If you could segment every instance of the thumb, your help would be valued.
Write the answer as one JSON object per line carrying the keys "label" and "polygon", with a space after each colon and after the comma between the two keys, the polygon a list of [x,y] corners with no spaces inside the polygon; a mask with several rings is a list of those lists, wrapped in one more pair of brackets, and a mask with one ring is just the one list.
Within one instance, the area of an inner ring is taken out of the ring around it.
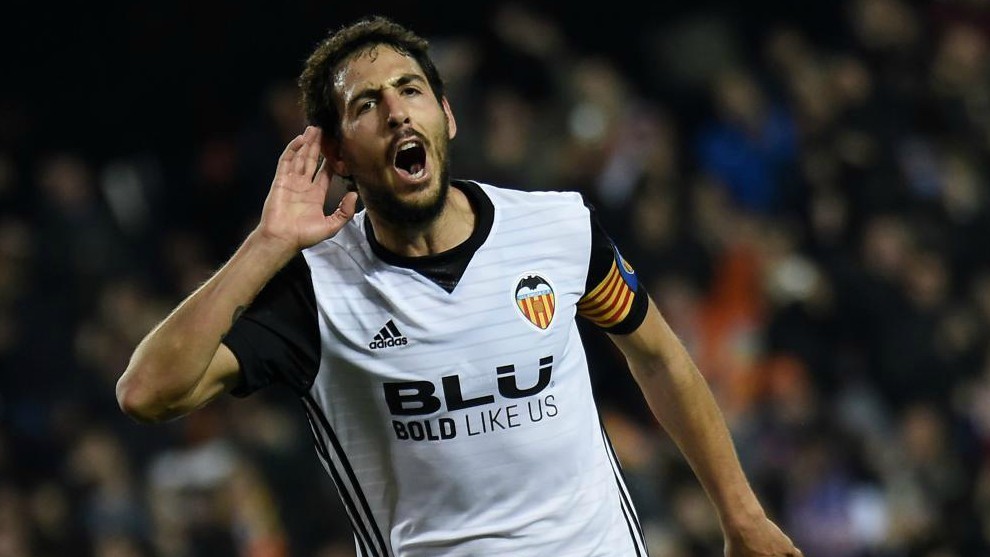
{"label": "thumb", "polygon": [[343,197],[334,212],[326,217],[331,226],[336,230],[344,226],[347,222],[353,218],[356,209],[358,194],[355,192],[348,192]]}

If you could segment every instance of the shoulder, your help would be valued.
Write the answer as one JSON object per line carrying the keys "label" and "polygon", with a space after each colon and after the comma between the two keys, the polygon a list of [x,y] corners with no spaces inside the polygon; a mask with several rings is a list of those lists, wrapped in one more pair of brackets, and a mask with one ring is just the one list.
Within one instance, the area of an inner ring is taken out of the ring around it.
{"label": "shoulder", "polygon": [[511,246],[527,246],[523,251],[543,258],[552,253],[556,257],[585,262],[590,239],[590,210],[579,191],[526,191],[475,183],[492,202],[494,209],[492,241],[488,245]]}
{"label": "shoulder", "polygon": [[476,181],[470,181],[480,187],[497,206],[510,208],[517,207],[532,207],[536,206],[543,208],[558,206],[562,208],[577,208],[587,213],[586,205],[583,195],[577,191],[535,190],[528,190],[514,189],[510,187],[498,186]]}

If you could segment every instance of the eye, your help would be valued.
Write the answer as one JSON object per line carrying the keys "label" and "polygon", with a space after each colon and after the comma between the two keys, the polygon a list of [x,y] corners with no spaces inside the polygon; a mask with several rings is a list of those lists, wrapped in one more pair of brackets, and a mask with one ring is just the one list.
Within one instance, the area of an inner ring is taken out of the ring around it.
{"label": "eye", "polygon": [[409,86],[403,89],[402,93],[406,96],[412,96],[420,94],[420,90],[418,88]]}
{"label": "eye", "polygon": [[369,99],[359,105],[357,110],[359,114],[364,113],[374,108],[375,104],[376,104],[374,100]]}

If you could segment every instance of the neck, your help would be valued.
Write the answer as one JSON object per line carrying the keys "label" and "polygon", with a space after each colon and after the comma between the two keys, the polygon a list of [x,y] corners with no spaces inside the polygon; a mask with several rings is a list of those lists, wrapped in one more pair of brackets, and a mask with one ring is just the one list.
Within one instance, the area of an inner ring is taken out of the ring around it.
{"label": "neck", "polygon": [[471,236],[476,224],[477,216],[467,196],[457,187],[450,187],[443,208],[437,218],[422,227],[411,227],[397,225],[368,210],[368,217],[372,222],[374,236],[378,243],[389,251],[401,256],[414,257],[438,254],[449,250],[461,244]]}

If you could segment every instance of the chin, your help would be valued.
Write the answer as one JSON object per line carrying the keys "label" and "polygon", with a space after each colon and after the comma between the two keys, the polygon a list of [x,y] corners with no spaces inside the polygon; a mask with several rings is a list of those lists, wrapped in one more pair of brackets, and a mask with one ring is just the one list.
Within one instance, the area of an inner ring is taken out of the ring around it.
{"label": "chin", "polygon": [[365,191],[363,197],[366,205],[372,212],[391,223],[405,227],[421,227],[429,225],[438,217],[444,207],[449,189],[449,181],[443,177],[439,180],[435,179],[423,184],[420,188],[408,195],[400,197],[390,191],[382,192]]}

